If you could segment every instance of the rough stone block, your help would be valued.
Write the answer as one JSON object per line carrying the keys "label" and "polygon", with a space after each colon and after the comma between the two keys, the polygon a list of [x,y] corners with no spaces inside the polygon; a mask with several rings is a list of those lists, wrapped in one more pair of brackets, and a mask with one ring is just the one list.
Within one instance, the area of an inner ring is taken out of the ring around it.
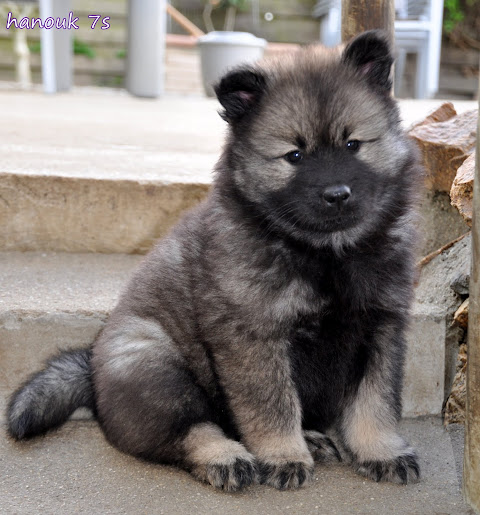
{"label": "rough stone block", "polygon": [[474,151],[463,163],[459,168],[453,182],[450,194],[452,205],[457,208],[459,212],[470,228],[472,224],[473,198],[473,185],[475,174],[475,157],[476,153]]}
{"label": "rough stone block", "polygon": [[467,356],[467,344],[462,344],[459,350],[457,362],[456,373],[453,383],[451,393],[445,405],[445,416],[444,421],[446,425],[454,423],[465,423],[466,393],[466,378]]}
{"label": "rough stone block", "polygon": [[419,208],[418,230],[420,238],[419,246],[421,256],[425,256],[434,251],[442,247],[468,231],[468,227],[464,220],[456,208],[451,205],[448,193],[428,190],[425,190]]}
{"label": "rough stone block", "polygon": [[431,123],[443,122],[448,120],[452,118],[458,114],[451,102],[444,102],[441,106],[436,109],[431,113],[423,120],[415,124],[412,128],[424,125]]}
{"label": "rough stone block", "polygon": [[430,189],[449,193],[458,168],[473,151],[475,145],[478,110],[473,110],[461,114],[446,121],[423,124],[413,128],[409,134],[417,143],[421,151],[426,174],[426,184]]}
{"label": "rough stone block", "polygon": [[455,324],[456,324],[464,329],[467,329],[468,325],[469,305],[469,298],[467,298],[461,305],[457,310],[454,315],[454,320]]}

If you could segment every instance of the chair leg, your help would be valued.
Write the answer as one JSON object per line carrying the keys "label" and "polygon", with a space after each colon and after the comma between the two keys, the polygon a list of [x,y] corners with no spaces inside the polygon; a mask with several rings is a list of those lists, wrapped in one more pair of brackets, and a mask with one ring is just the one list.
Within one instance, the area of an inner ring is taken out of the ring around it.
{"label": "chair leg", "polygon": [[395,62],[394,75],[394,92],[395,96],[399,97],[403,93],[402,88],[405,69],[406,57],[407,53],[405,49],[399,48],[397,51],[397,57]]}
{"label": "chair leg", "polygon": [[427,73],[428,75],[428,53],[427,42],[421,45],[417,54],[416,79],[415,97],[419,99],[423,99],[427,98],[428,94]]}

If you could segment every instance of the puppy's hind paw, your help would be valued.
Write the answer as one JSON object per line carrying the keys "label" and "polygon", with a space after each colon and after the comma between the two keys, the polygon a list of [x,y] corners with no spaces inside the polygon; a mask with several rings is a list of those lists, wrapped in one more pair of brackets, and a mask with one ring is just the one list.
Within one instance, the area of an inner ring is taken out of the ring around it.
{"label": "puppy's hind paw", "polygon": [[410,453],[401,455],[389,461],[370,461],[356,464],[356,471],[360,474],[376,481],[388,481],[401,484],[416,483],[420,478],[420,470],[415,453]]}
{"label": "puppy's hind paw", "polygon": [[342,461],[341,455],[331,438],[322,433],[315,431],[304,431],[304,437],[309,450],[312,455],[315,462],[322,463],[333,463]]}

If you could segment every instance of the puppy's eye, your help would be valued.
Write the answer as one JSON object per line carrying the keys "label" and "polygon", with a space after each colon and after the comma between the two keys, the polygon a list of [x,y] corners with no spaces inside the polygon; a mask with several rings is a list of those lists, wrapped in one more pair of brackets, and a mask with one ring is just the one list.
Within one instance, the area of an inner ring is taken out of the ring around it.
{"label": "puppy's eye", "polygon": [[303,154],[300,150],[296,150],[286,154],[284,157],[287,161],[293,164],[298,164],[303,158]]}
{"label": "puppy's eye", "polygon": [[360,143],[362,143],[358,140],[351,140],[346,143],[346,147],[349,151],[354,152],[358,151],[360,147]]}

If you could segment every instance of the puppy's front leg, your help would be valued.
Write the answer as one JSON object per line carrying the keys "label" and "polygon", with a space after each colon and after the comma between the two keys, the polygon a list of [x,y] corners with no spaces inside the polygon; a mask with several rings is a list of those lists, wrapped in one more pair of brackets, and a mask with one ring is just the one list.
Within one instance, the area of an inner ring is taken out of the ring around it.
{"label": "puppy's front leg", "polygon": [[405,484],[419,479],[419,468],[415,452],[396,432],[396,427],[401,414],[401,387],[403,371],[403,357],[405,345],[401,329],[394,324],[377,328],[371,360],[370,358],[365,374],[344,413],[341,427],[345,443],[354,455],[354,466],[359,473],[377,481],[391,481]]}
{"label": "puppy's front leg", "polygon": [[311,478],[313,473],[313,460],[302,433],[301,420],[301,408],[296,389],[292,381],[286,341],[250,341],[229,346],[229,353],[223,352],[216,359],[217,370],[224,388],[236,422],[246,446],[257,458],[261,482],[271,485],[278,489],[295,488],[300,486]]}

